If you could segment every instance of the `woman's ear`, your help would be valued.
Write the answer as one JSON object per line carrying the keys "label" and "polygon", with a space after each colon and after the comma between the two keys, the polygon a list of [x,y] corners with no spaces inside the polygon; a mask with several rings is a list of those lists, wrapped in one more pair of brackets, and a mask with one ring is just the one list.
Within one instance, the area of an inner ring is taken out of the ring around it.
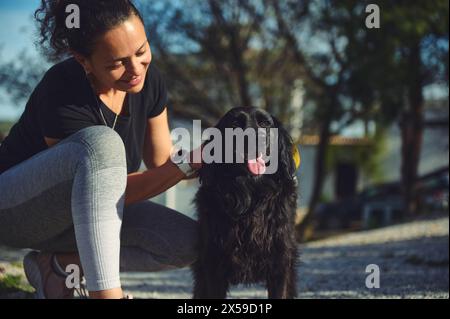
{"label": "woman's ear", "polygon": [[89,59],[78,53],[72,50],[70,52],[75,59],[83,68],[86,74],[88,74],[92,72],[92,68]]}

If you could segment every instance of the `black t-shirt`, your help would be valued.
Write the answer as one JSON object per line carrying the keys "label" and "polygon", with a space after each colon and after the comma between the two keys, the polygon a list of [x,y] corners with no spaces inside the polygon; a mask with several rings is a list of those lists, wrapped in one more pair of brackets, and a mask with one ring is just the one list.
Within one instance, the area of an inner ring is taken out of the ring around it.
{"label": "black t-shirt", "polygon": [[[0,174],[10,168],[48,148],[43,137],[63,139],[84,128],[96,125],[105,125],[98,108],[100,106],[109,128],[113,126],[115,115],[98,97],[92,89],[82,67],[73,57],[53,66],[46,73],[31,95],[19,120],[11,129],[9,134],[0,146]],[[167,92],[165,83],[157,68],[152,63],[148,69],[143,89],[138,94],[127,94],[124,103],[124,107],[128,107],[128,115],[118,115],[115,131],[122,137],[126,151],[128,173],[136,172],[139,168],[142,160],[144,137],[148,119],[160,115],[163,111],[167,102]]]}

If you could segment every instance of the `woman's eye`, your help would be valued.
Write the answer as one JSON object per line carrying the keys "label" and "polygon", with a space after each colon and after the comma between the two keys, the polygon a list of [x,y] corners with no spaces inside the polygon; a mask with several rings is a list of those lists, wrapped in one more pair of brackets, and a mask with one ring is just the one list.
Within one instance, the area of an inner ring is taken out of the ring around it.
{"label": "woman's eye", "polygon": [[147,52],[145,51],[143,52],[139,52],[136,54],[138,57],[142,56]]}
{"label": "woman's eye", "polygon": [[122,65],[123,67],[123,63],[118,63],[113,65],[112,65],[107,68],[112,69],[117,69],[121,67]]}

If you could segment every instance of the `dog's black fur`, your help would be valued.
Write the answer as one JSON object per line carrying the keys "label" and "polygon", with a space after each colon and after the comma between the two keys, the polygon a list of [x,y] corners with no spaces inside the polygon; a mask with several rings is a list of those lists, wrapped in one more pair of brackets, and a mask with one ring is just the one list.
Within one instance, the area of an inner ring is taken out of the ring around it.
{"label": "dog's black fur", "polygon": [[274,127],[278,128],[278,169],[276,173],[253,176],[243,163],[225,164],[212,163],[203,165],[199,175],[201,185],[194,200],[197,208],[200,231],[200,244],[199,257],[192,267],[194,278],[194,298],[225,298],[231,284],[266,282],[269,298],[294,298],[296,294],[296,267],[298,258],[297,247],[294,234],[294,223],[297,197],[295,175],[295,166],[292,153],[292,139],[277,119],[260,108],[234,108],[219,121],[216,127],[223,133],[227,127],[232,128],[239,127],[243,128]]}

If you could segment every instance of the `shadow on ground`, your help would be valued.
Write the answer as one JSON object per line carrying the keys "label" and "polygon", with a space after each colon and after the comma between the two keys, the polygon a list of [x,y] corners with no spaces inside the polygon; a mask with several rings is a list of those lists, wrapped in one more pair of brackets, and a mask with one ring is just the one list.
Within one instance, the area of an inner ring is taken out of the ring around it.
{"label": "shadow on ground", "polygon": [[[299,266],[299,278],[298,282],[299,298],[448,298],[449,286],[449,236],[439,236],[379,244],[351,245],[312,248],[307,245],[301,249],[301,262]],[[128,273],[123,275],[124,288],[129,291],[137,297],[148,298],[191,298],[192,278],[189,269],[180,269],[161,273]],[[234,287],[231,291],[230,297],[239,298],[266,298],[266,290],[261,284],[248,287]],[[366,287],[366,266],[373,263],[380,267],[380,288],[370,289]]]}
{"label": "shadow on ground", "polygon": [[[434,236],[372,244],[338,244],[326,245],[310,243],[301,247],[301,261],[298,268],[299,272],[298,286],[299,298],[449,298],[449,239],[448,234],[444,236]],[[192,298],[192,278],[189,268],[153,273],[121,273],[124,290],[138,298]],[[0,298],[30,298],[32,289],[25,281],[21,261],[26,251],[17,251],[0,248]],[[233,287],[229,297],[234,298],[266,298],[266,289],[261,285],[253,285],[249,287]],[[366,268],[370,264],[377,264],[380,270],[380,289],[368,289],[365,284],[367,275]]]}

